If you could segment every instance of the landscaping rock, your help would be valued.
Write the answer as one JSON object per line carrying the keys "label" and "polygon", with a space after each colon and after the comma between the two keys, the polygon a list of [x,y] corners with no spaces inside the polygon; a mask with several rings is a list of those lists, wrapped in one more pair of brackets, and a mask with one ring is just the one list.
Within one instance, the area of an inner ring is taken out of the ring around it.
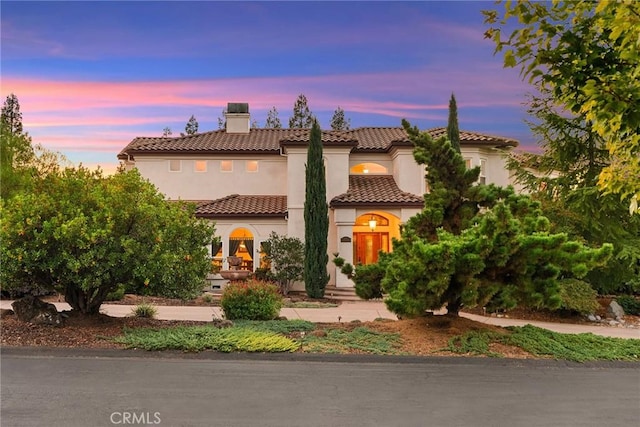
{"label": "landscaping rock", "polygon": [[589,314],[587,317],[589,321],[594,322],[596,322],[598,320],[594,314]]}
{"label": "landscaping rock", "polygon": [[44,302],[36,297],[28,295],[12,303],[13,310],[20,321],[38,324],[56,326],[62,326],[64,320],[53,304]]}
{"label": "landscaping rock", "polygon": [[0,309],[0,319],[4,319],[6,317],[14,314],[14,311],[10,309]]}
{"label": "landscaping rock", "polygon": [[614,300],[609,304],[607,312],[610,318],[621,318],[625,315],[624,310],[617,302],[617,301]]}

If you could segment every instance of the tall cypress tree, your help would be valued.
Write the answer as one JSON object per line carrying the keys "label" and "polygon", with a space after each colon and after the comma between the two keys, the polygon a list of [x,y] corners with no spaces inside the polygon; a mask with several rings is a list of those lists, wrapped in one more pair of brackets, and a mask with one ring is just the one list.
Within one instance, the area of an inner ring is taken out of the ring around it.
{"label": "tall cypress tree", "polygon": [[459,153],[461,152],[460,143],[460,136],[458,123],[457,108],[456,100],[454,94],[452,93],[449,104],[449,112],[447,130],[447,136],[453,148]]}
{"label": "tall cypress tree", "polygon": [[328,206],[326,202],[326,186],[321,135],[321,131],[317,121],[314,121],[310,133],[310,140],[308,148],[306,170],[306,194],[304,206],[305,236],[305,250],[304,273],[305,289],[308,296],[312,298],[322,298],[329,279],[327,271],[328,256],[327,251],[327,237],[329,224],[328,217]]}

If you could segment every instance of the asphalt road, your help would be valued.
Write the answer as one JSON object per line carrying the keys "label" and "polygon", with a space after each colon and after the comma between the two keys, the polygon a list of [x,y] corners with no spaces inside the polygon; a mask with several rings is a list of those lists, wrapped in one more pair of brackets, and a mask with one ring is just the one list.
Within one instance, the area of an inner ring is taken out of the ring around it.
{"label": "asphalt road", "polygon": [[617,363],[580,364],[548,361],[520,361],[493,359],[366,357],[274,355],[158,354],[128,351],[37,350],[4,348],[1,357],[1,426],[102,426],[125,425],[200,426],[556,426],[635,426],[640,419],[640,371],[637,364]]}

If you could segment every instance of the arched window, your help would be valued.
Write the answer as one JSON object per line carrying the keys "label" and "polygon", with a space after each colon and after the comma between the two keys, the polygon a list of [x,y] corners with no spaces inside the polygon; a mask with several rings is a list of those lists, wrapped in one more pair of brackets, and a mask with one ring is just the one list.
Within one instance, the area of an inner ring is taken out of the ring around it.
{"label": "arched window", "polygon": [[367,163],[362,163],[352,166],[350,170],[350,174],[387,174],[388,172],[387,168],[377,163],[371,163],[365,162]]}

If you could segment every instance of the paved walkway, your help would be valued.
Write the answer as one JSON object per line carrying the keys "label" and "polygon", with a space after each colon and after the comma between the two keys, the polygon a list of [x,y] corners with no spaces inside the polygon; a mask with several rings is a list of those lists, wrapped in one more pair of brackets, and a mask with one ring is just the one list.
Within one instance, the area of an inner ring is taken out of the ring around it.
{"label": "paved walkway", "polygon": [[[343,301],[338,307],[322,308],[283,308],[280,314],[288,319],[302,319],[314,322],[349,322],[354,320],[371,321],[380,318],[397,320],[396,315],[388,311],[383,303],[379,301]],[[553,331],[564,333],[585,333],[589,332],[603,336],[640,339],[640,329],[634,328],[602,326],[598,325],[555,323],[543,322],[505,318],[488,317],[464,313],[461,316],[483,323],[500,326],[521,326],[530,324]],[[214,318],[222,318],[222,311],[220,307],[166,306],[156,306],[158,311],[157,318],[165,320],[183,320],[208,321]],[[100,312],[116,317],[122,317],[130,315],[133,307],[129,305],[103,304]],[[11,300],[0,300],[0,308],[11,308]],[[65,303],[54,303],[59,310],[70,310],[70,306]]]}

